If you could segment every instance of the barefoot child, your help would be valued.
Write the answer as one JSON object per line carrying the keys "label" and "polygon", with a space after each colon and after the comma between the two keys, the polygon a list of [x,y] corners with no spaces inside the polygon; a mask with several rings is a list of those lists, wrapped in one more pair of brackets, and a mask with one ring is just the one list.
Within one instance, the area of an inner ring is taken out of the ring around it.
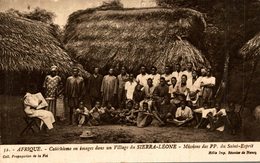
{"label": "barefoot child", "polygon": [[106,107],[100,109],[104,111],[103,112],[105,113],[101,114],[101,120],[104,122],[109,123],[113,123],[114,121],[113,122],[115,115],[116,117],[117,112],[115,108],[109,103],[108,104]]}
{"label": "barefoot child", "polygon": [[125,109],[121,109],[119,112],[118,116],[119,118],[118,123],[126,123],[127,122],[126,117],[127,116],[129,112],[133,107],[134,102],[131,100],[130,100],[126,102],[126,108]]}
{"label": "barefoot child", "polygon": [[210,131],[218,130],[219,131],[224,131],[227,118],[226,117],[227,113],[226,115],[226,110],[225,108],[221,108],[221,106],[218,102],[217,104],[216,102],[215,111],[208,113],[207,117],[208,117],[210,123],[207,127],[211,128],[210,129]]}
{"label": "barefoot child", "polygon": [[90,117],[89,110],[85,107],[83,102],[80,102],[79,104],[79,108],[77,108],[75,114],[76,118],[74,119],[77,119],[78,126],[81,127],[87,119],[87,121],[88,121]]}
{"label": "barefoot child", "polygon": [[136,125],[137,116],[139,111],[139,105],[137,102],[127,114],[126,118],[126,122],[130,124],[131,125]]}
{"label": "barefoot child", "polygon": [[153,119],[153,114],[149,112],[149,107],[147,102],[143,102],[142,105],[143,106],[140,106],[139,112],[137,118],[137,127],[145,127],[151,124],[151,123]]}
{"label": "barefoot child", "polygon": [[178,108],[177,109],[175,116],[174,122],[178,127],[181,126],[188,124],[193,118],[193,116],[191,108],[190,108],[186,105],[186,101],[181,101],[181,106]]}
{"label": "barefoot child", "polygon": [[103,114],[104,114],[104,110],[101,108],[101,104],[100,101],[96,101],[96,104],[95,105],[90,111],[91,118],[90,123],[93,125],[99,125],[101,123],[101,119],[100,115]]}

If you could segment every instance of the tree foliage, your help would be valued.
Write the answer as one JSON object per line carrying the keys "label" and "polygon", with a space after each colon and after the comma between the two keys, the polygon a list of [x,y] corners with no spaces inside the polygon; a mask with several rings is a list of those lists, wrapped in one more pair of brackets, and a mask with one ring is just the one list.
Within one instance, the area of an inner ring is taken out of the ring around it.
{"label": "tree foliage", "polygon": [[18,10],[12,8],[6,11],[6,13],[14,15],[14,16],[23,17],[31,20],[38,21],[42,22],[50,26],[52,30],[50,31],[53,35],[56,38],[61,42],[62,42],[61,40],[63,33],[62,35],[62,31],[59,25],[58,25],[53,22],[56,15],[54,13],[38,7],[33,10],[34,11],[26,12],[22,12]]}
{"label": "tree foliage", "polygon": [[119,1],[121,0],[112,0],[108,1],[103,1],[103,4],[100,6],[98,7],[101,9],[114,9],[112,10],[118,9],[122,9],[123,8],[123,4]]}
{"label": "tree foliage", "polygon": [[25,17],[29,19],[43,22],[49,24],[53,23],[53,19],[55,18],[55,14],[54,13],[38,7],[33,10],[33,11],[26,14],[25,13]]}
{"label": "tree foliage", "polygon": [[27,18],[32,20],[39,21],[40,21],[47,24],[53,24],[53,19],[54,19],[56,15],[54,13],[38,7],[33,10],[34,11],[28,12],[22,12],[18,10],[12,8],[6,11],[6,13],[12,14],[13,15]]}

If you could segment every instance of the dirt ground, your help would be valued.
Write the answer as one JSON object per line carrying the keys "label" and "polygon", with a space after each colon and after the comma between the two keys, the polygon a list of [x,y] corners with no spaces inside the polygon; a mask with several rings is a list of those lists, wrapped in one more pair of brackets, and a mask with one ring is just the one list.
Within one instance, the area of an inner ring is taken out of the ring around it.
{"label": "dirt ground", "polygon": [[[92,143],[152,143],[175,142],[208,142],[231,141],[244,141],[243,136],[239,135],[233,136],[229,134],[225,133],[215,132],[209,132],[204,129],[183,128],[169,127],[154,127],[138,128],[134,126],[113,125],[95,126],[88,127],[86,126],[80,128],[76,126],[71,126],[57,125],[55,130],[48,136],[44,136],[40,134],[30,135],[19,137],[16,140],[18,144],[40,144],[38,143],[47,144],[51,143],[54,144],[69,144]],[[93,138],[85,139],[80,138],[81,133],[86,130],[88,130],[97,135]]]}
{"label": "dirt ground", "polygon": [[[250,141],[260,141],[260,125],[252,121],[252,119],[245,121],[242,131],[237,135],[231,135],[226,132],[210,132],[204,129],[195,129],[192,127],[182,127],[178,128],[174,126],[159,127],[151,126],[144,128],[139,128],[135,126],[117,125],[88,126],[78,127],[59,122],[60,123],[55,123],[55,127],[53,131],[49,133],[49,137],[39,133],[34,134],[30,132],[22,136],[19,135],[26,125],[23,119],[24,114],[21,103],[20,97],[6,97],[0,96],[0,104],[1,122],[0,120],[2,143],[5,144],[50,144],[48,143],[57,144],[68,144],[91,143],[149,143],[178,142],[205,142]],[[82,132],[88,130],[95,134],[95,137],[90,139],[83,139],[79,137],[82,133]]]}

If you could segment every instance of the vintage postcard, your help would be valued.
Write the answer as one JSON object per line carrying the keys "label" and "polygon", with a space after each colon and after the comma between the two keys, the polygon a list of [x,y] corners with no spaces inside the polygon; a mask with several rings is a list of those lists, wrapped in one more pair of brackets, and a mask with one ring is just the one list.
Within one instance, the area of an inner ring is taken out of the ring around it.
{"label": "vintage postcard", "polygon": [[254,0],[97,0],[0,0],[0,162],[74,162],[222,162],[260,162],[260,86],[260,23],[260,0]]}

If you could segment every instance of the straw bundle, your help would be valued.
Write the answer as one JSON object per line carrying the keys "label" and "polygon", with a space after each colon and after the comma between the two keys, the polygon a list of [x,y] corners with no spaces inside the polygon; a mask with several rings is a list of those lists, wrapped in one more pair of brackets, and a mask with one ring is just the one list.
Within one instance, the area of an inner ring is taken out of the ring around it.
{"label": "straw bundle", "polygon": [[193,63],[195,67],[200,67],[208,64],[205,58],[198,49],[193,46],[191,42],[199,41],[203,34],[206,26],[206,24],[202,14],[196,11],[188,9],[180,9],[174,10],[159,8],[151,8],[149,9],[132,9],[112,10],[90,9],[75,12],[71,15],[65,28],[65,37],[64,42],[66,48],[71,55],[83,64],[88,70],[96,66],[103,68],[111,66],[120,63],[125,65],[134,71],[138,70],[141,64],[149,66],[156,65],[160,71],[168,63],[180,61],[183,65],[187,60]]}

